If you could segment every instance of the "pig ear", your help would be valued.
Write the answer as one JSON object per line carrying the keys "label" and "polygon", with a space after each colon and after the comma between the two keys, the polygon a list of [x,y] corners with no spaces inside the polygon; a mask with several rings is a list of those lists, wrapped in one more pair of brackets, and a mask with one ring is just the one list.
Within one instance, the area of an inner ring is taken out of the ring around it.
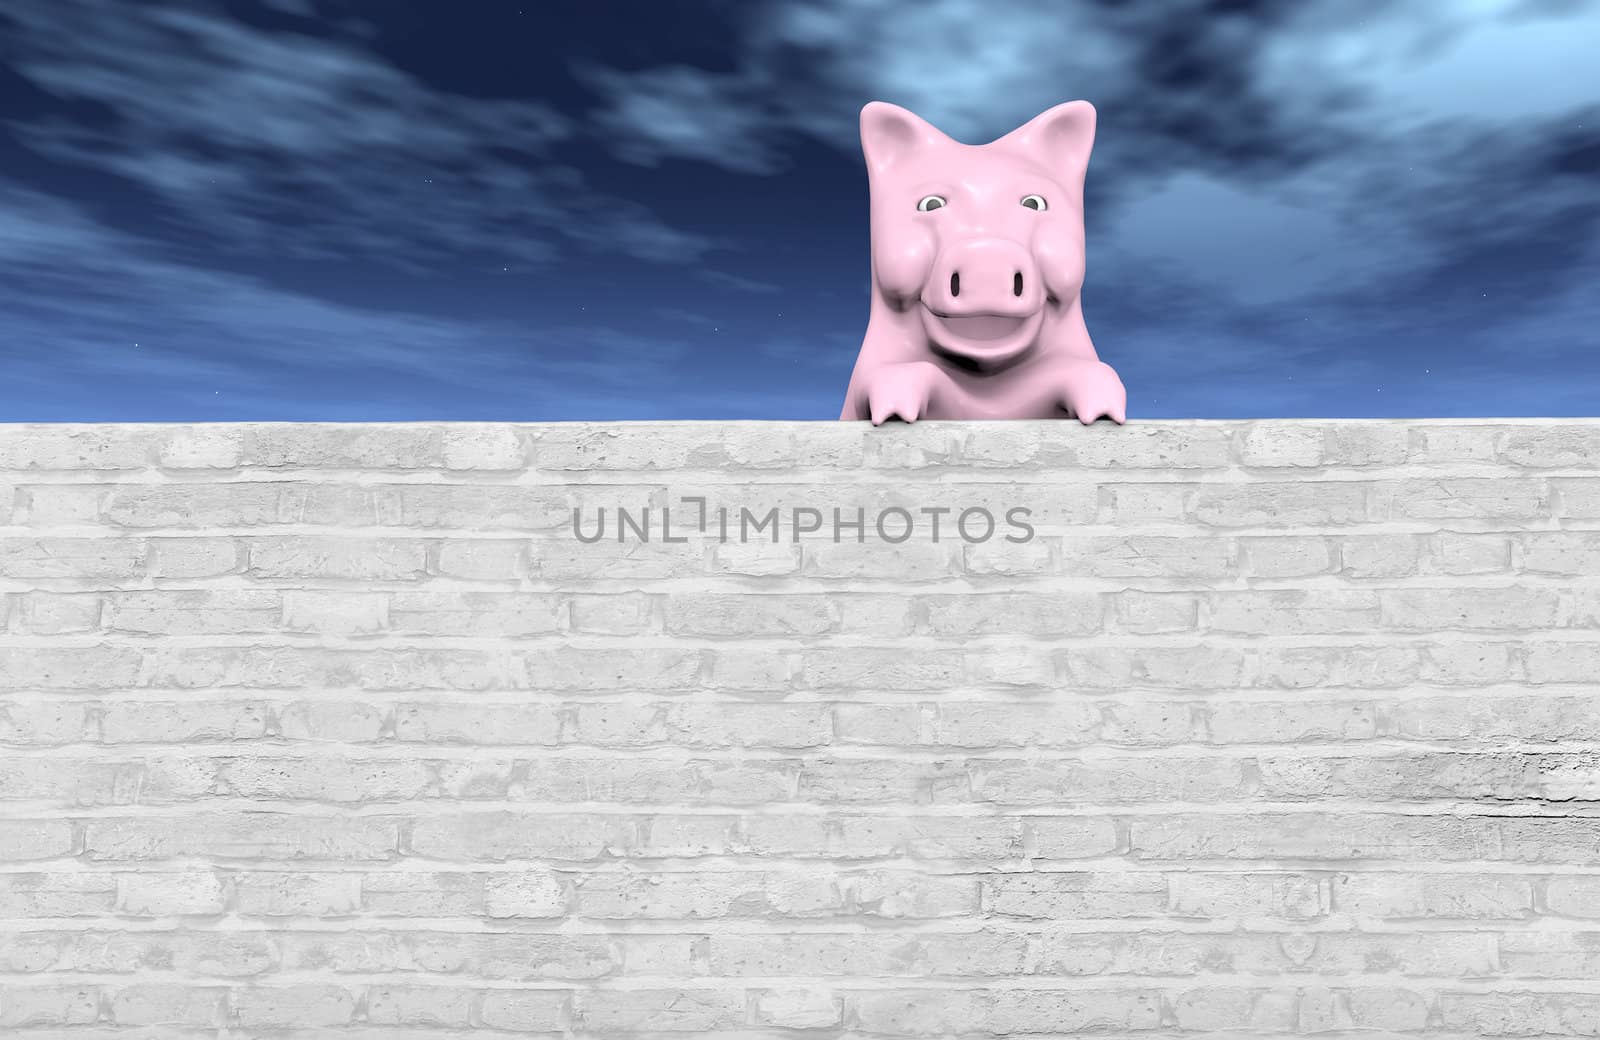
{"label": "pig ear", "polygon": [[1080,174],[1085,173],[1093,145],[1096,126],[1096,110],[1088,101],[1077,100],[1052,107],[1004,137],[1000,141],[1028,152],[1048,166],[1066,173]]}
{"label": "pig ear", "polygon": [[948,139],[943,133],[907,109],[881,101],[872,101],[863,107],[860,119],[861,143],[868,167],[872,173],[881,173],[909,155]]}

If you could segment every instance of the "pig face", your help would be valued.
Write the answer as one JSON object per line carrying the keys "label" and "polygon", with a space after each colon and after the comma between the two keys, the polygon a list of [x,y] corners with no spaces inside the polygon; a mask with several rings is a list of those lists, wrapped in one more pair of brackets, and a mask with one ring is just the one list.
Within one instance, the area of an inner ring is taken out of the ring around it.
{"label": "pig face", "polygon": [[1095,128],[1095,111],[1088,102],[1075,101],[1052,108],[1001,139],[979,147],[956,142],[906,109],[881,102],[868,103],[861,115],[861,139],[869,173],[873,286],[896,311],[911,311],[934,350],[982,370],[1010,364],[1037,346],[1045,319],[1075,304],[1084,281],[1085,255],[1082,190]]}

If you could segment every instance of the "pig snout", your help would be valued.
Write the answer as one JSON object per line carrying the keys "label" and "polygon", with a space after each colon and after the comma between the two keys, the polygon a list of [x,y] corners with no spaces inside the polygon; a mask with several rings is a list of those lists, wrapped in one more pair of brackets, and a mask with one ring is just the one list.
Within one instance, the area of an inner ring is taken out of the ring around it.
{"label": "pig snout", "polygon": [[1024,246],[1010,240],[989,238],[962,241],[946,248],[935,261],[922,293],[922,301],[927,308],[944,315],[995,315],[1020,317],[1032,314],[1042,306],[1044,294],[1036,263]]}
{"label": "pig snout", "polygon": [[1034,347],[1041,324],[1046,293],[1038,264],[1025,246],[1008,239],[987,237],[963,239],[950,244],[937,255],[921,294],[923,327],[931,343],[940,351],[988,370],[1014,362]]}

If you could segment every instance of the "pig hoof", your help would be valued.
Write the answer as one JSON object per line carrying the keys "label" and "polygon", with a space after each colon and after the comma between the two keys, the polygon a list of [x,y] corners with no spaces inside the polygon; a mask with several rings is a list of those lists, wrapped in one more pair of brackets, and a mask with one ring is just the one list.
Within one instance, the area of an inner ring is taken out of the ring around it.
{"label": "pig hoof", "polygon": [[878,426],[891,417],[897,417],[908,423],[916,422],[926,405],[914,395],[901,391],[879,396],[871,400],[870,407],[873,426]]}

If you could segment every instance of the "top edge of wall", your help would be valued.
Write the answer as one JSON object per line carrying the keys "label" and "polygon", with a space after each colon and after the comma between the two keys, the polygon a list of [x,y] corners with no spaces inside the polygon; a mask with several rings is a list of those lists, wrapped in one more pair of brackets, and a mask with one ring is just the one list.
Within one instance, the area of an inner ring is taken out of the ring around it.
{"label": "top edge of wall", "polygon": [[[804,427],[871,427],[867,420],[844,422],[838,420],[744,419],[676,420],[208,420],[186,421],[0,421],[0,432],[47,428],[73,428],[288,427],[383,427],[387,428],[474,427],[558,428],[589,427],[655,428],[771,426]],[[1600,416],[1561,417],[1426,417],[1404,418],[1364,417],[1258,417],[1223,419],[1177,418],[1148,419],[1130,418],[1123,428],[1146,426],[1233,426],[1264,423],[1294,425],[1549,425],[1600,425]],[[1024,420],[921,420],[912,424],[890,421],[874,429],[885,430],[927,427],[946,429],[961,427],[1084,427],[1076,419]],[[1096,429],[1116,428],[1118,424],[1102,418],[1091,426]]]}

